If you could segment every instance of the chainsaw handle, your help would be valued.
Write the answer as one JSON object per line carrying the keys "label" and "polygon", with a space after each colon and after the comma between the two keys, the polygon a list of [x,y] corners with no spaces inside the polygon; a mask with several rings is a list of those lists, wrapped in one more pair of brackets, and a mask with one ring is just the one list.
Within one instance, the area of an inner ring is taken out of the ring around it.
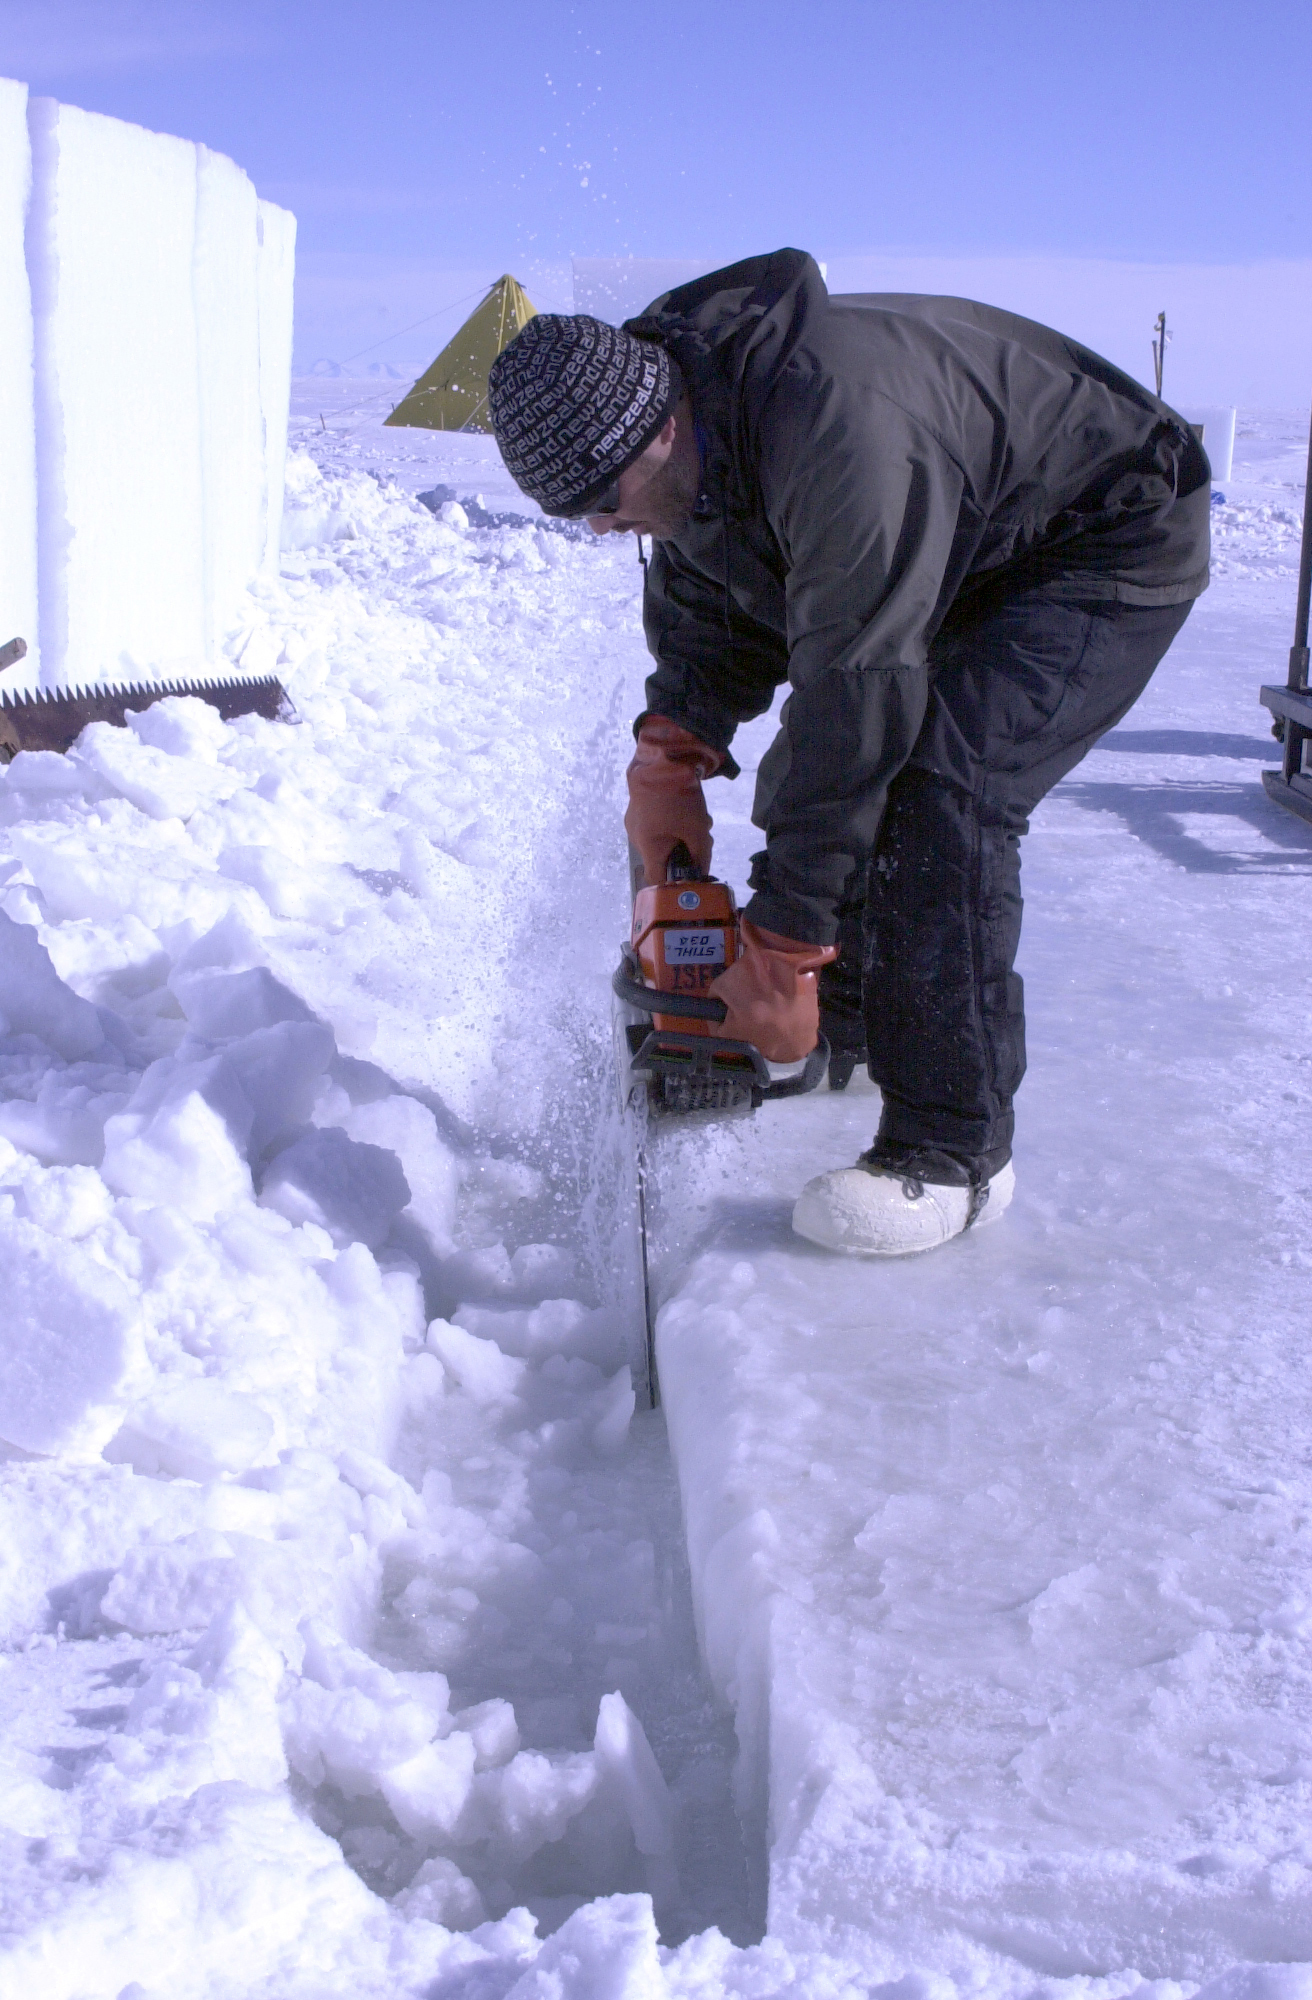
{"label": "chainsaw handle", "polygon": [[691,995],[659,992],[634,978],[629,969],[629,952],[613,976],[612,989],[620,1000],[642,1012],[710,1021],[721,1025],[727,1017],[727,1005],[717,998],[701,998]]}
{"label": "chainsaw handle", "polygon": [[[612,980],[612,990],[621,1001],[644,1013],[707,1020],[720,1024],[727,1018],[727,1007],[720,999],[659,992],[634,978],[630,969],[633,963],[632,947],[625,947],[623,959]],[[819,1034],[815,1048],[807,1056],[803,1069],[795,1076],[762,1085],[762,1096],[771,1101],[809,1093],[818,1087],[826,1075],[830,1058],[830,1047],[825,1037]]]}
{"label": "chainsaw handle", "polygon": [[815,1090],[826,1075],[830,1059],[830,1048],[825,1036],[819,1035],[815,1047],[806,1058],[802,1071],[795,1077],[772,1082],[762,1092],[766,1100],[775,1100],[805,1094]]}

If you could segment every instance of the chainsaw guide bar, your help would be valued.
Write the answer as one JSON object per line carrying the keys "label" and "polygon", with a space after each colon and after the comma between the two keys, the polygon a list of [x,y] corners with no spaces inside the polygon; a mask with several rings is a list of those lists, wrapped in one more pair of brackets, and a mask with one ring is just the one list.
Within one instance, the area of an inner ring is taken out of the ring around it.
{"label": "chainsaw guide bar", "polygon": [[661,1128],[685,1119],[751,1115],[764,1103],[813,1091],[825,1078],[831,1052],[823,1035],[803,1062],[772,1066],[753,1044],[712,1033],[728,1018],[726,1003],[709,990],[716,978],[742,956],[741,921],[731,887],[699,870],[685,844],[679,841],[670,854],[664,883],[646,883],[640,859],[631,849],[630,864],[634,893],[631,935],[612,980],[621,1102],[627,1114],[636,1113],[636,1184],[640,1269],[644,1311],[643,1380],[647,1406],[655,1410],[661,1401],[655,1350],[655,1309],[650,1232],[653,1216],[652,1148]]}

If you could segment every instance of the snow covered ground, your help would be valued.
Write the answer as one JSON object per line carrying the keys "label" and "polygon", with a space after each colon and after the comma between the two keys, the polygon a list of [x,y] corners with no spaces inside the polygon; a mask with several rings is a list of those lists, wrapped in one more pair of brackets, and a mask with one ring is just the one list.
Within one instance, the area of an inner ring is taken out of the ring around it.
{"label": "snow covered ground", "polygon": [[[297,384],[283,580],[261,585],[227,651],[286,677],[301,717],[292,728],[173,702],[0,775],[2,922],[0,1216],[10,1299],[0,1366],[1,1997],[570,1996],[1128,1992],[1149,1978],[1166,2000],[1245,1961],[1309,1961],[1307,1413],[1302,1377],[1308,1032],[1297,910],[1312,832],[1265,801],[1259,679],[1283,677],[1301,501],[1301,424],[1241,418],[1236,480],[1218,514],[1218,578],[1143,703],[1040,812],[1026,853],[1031,1051],[1013,1213],[1001,1229],[892,1270],[834,1263],[790,1236],[787,1211],[800,1180],[868,1143],[876,1102],[868,1084],[660,1143],[657,1277],[665,1416],[635,1412],[626,1361],[637,1329],[629,1144],[613,1104],[606,983],[624,916],[620,780],[643,671],[633,550],[536,523],[485,441],[383,430],[367,384]],[[721,860],[740,883],[753,839],[747,784],[714,788]],[[1290,1972],[1230,1975],[1226,1997],[1303,1994]]]}

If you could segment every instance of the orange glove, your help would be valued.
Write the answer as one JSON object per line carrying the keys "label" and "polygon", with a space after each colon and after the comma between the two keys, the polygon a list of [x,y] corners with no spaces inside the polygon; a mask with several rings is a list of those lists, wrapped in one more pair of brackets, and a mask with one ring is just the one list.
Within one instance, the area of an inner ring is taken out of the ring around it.
{"label": "orange glove", "polygon": [[838,957],[838,947],[809,945],[766,930],[743,918],[741,927],[743,949],[741,957],[710,984],[709,995],[722,999],[729,1009],[725,1022],[711,1028],[711,1034],[753,1043],[767,1060],[780,1063],[801,1060],[815,1048],[819,1033],[817,969]]}
{"label": "orange glove", "polygon": [[630,840],[641,855],[648,884],[663,882],[668,855],[679,840],[685,842],[696,863],[705,872],[709,871],[712,850],[711,821],[702,791],[702,780],[720,768],[722,755],[670,720],[653,714],[642,721],[633,760],[628,768],[629,804],[624,823]]}

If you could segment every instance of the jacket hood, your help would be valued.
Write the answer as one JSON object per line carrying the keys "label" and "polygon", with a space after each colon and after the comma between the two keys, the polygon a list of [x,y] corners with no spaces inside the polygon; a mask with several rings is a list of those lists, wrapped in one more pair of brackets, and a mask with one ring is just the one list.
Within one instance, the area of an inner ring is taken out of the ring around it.
{"label": "jacket hood", "polygon": [[690,339],[706,351],[740,337],[753,347],[777,340],[789,348],[806,313],[829,296],[817,263],[807,252],[786,248],[709,273],[654,300],[642,315],[625,323],[625,330],[639,337],[667,343]]}
{"label": "jacket hood", "polygon": [[[805,251],[786,248],[709,273],[654,300],[644,313],[624,323],[624,331],[664,346],[677,362],[689,388],[694,410],[708,432],[709,453],[705,470],[714,485],[731,476],[724,453],[741,467],[750,461],[750,432],[771,386],[801,340],[808,319],[827,308],[829,293],[816,261]],[[750,366],[751,392],[747,399],[741,394]]]}

